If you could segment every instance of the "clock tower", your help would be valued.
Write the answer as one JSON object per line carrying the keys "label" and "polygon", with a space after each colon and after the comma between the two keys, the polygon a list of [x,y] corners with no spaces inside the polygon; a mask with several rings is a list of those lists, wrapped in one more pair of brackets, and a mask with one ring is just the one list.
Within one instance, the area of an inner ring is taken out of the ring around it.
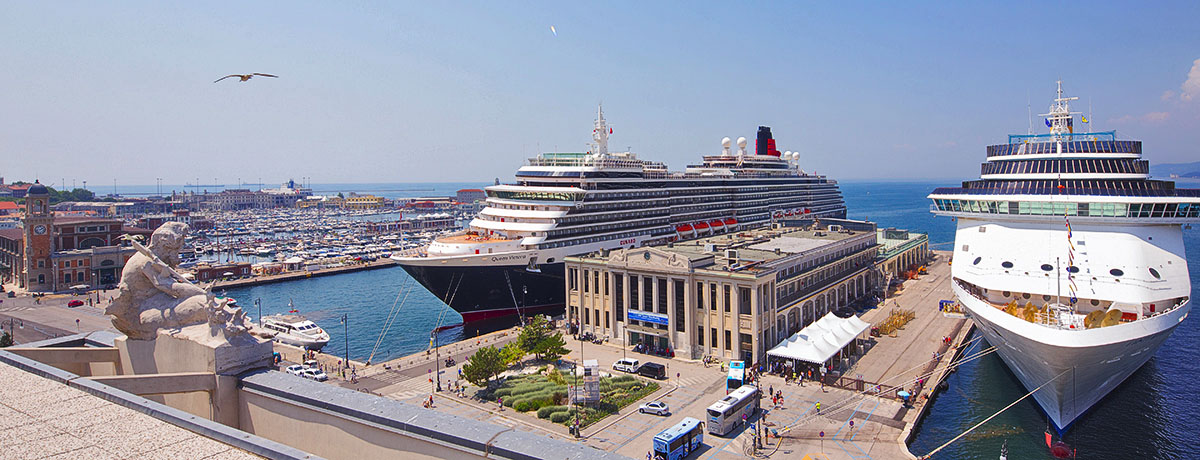
{"label": "clock tower", "polygon": [[55,283],[53,264],[51,257],[53,250],[53,226],[54,216],[49,206],[49,193],[46,187],[36,181],[28,190],[25,199],[25,212],[23,224],[24,238],[24,287],[30,291],[51,291]]}

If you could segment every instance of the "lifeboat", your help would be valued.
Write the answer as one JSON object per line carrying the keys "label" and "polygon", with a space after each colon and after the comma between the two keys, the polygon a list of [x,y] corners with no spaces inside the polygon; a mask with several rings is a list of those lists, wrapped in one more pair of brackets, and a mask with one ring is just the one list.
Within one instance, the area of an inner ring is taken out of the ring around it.
{"label": "lifeboat", "polygon": [[781,212],[777,211],[774,213],[774,217],[778,219],[783,217],[783,213]]}
{"label": "lifeboat", "polygon": [[803,212],[804,214],[808,214],[812,211],[810,209],[806,208],[804,208]]}
{"label": "lifeboat", "polygon": [[786,213],[786,216],[793,216],[795,215],[794,211],[790,210],[789,209]]}
{"label": "lifeboat", "polygon": [[697,232],[710,230],[710,228],[708,224],[704,222],[697,222],[693,225]]}
{"label": "lifeboat", "polygon": [[725,218],[724,223],[727,228],[731,228],[737,225],[738,223],[737,219],[735,218]]}
{"label": "lifeboat", "polygon": [[686,223],[676,226],[677,233],[681,234],[685,236],[690,236],[694,235],[695,231],[692,225]]}
{"label": "lifeboat", "polygon": [[724,230],[724,225],[721,219],[715,219],[708,223],[710,227],[714,232]]}

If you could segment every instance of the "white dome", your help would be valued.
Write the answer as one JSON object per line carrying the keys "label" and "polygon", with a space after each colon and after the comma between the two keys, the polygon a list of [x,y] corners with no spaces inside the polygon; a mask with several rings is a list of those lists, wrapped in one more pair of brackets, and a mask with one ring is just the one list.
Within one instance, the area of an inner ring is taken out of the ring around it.
{"label": "white dome", "polygon": [[746,146],[747,141],[745,137],[739,137],[737,140],[737,144],[740,149],[744,149]]}
{"label": "white dome", "polygon": [[724,137],[721,141],[722,146],[727,149],[730,148],[732,140],[728,137]]}

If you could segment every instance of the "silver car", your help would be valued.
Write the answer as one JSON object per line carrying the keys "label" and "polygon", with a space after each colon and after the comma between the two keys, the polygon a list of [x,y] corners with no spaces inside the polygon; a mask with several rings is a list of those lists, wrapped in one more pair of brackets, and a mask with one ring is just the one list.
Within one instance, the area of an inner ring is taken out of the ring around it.
{"label": "silver car", "polygon": [[663,416],[669,415],[670,411],[668,406],[666,403],[659,401],[654,401],[641,405],[639,408],[639,412],[644,413],[648,413]]}

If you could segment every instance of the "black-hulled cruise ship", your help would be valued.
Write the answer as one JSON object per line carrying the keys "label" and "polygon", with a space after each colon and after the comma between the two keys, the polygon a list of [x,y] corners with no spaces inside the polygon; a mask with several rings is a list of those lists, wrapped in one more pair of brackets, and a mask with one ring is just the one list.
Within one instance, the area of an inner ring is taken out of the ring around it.
{"label": "black-hulled cruise ship", "polygon": [[487,207],[461,232],[437,239],[424,248],[391,257],[422,285],[461,314],[467,322],[518,314],[559,313],[564,307],[563,257],[619,247],[637,247],[755,227],[795,216],[845,218],[846,209],[836,181],[798,169],[798,153],[777,151],[769,127],[759,127],[754,152],[746,152],[746,138],[738,138],[736,153],[729,138],[722,139],[722,154],[703,157],[702,164],[688,166],[684,172],[669,172],[663,163],[640,159],[632,152],[608,152],[608,136],[612,133],[600,109],[594,125],[592,151],[584,153],[547,153],[531,159],[516,172],[517,184],[486,187]]}

